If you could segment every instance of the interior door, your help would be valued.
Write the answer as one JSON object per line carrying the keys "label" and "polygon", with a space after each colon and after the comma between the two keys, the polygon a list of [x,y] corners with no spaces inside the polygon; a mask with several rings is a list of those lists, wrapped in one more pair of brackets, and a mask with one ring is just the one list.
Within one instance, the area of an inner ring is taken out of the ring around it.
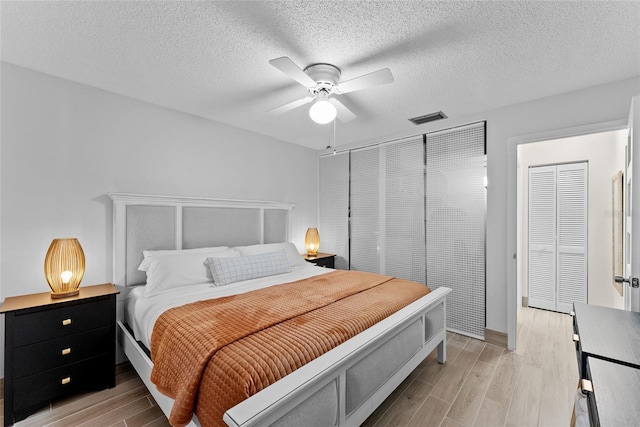
{"label": "interior door", "polygon": [[530,167],[529,172],[529,265],[528,271],[529,295],[528,301],[529,306],[551,310],[556,310],[557,291],[556,284],[556,231],[557,209],[556,204],[557,166],[548,166]]}
{"label": "interior door", "polygon": [[640,165],[640,97],[636,96],[632,100],[628,126],[629,130],[626,154],[627,159],[625,171],[626,179],[625,210],[626,215],[625,228],[625,277],[616,277],[616,281],[624,281],[625,309],[635,311],[640,311],[640,290],[639,286],[640,270],[640,221],[636,221],[634,226],[633,219],[640,211],[640,169],[633,165]]}
{"label": "interior door", "polygon": [[572,311],[574,302],[587,303],[587,246],[588,162],[558,165],[557,170],[557,245],[556,249],[557,255],[557,311],[568,313]]}

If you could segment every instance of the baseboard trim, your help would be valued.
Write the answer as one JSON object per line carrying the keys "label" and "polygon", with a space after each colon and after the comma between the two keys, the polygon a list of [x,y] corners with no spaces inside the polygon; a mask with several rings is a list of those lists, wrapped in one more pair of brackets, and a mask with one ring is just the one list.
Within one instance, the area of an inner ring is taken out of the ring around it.
{"label": "baseboard trim", "polygon": [[485,329],[484,339],[485,337],[485,343],[489,343],[495,345],[507,348],[508,346],[508,334],[501,332],[488,329]]}

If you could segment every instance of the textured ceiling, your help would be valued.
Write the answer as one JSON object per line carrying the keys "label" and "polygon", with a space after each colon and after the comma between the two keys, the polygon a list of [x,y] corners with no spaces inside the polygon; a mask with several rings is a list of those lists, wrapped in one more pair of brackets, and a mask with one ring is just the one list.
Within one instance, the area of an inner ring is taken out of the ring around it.
{"label": "textured ceiling", "polygon": [[342,81],[386,67],[390,68],[395,78],[394,83],[339,96],[341,101],[359,116],[350,123],[337,123],[335,145],[382,139],[385,135],[414,134],[421,131],[406,119],[440,110],[452,118],[463,117],[499,107],[640,75],[640,2],[558,2],[296,1],[230,2],[56,1],[52,2],[1,1],[1,57],[4,61],[316,149],[324,148],[329,142],[329,126],[312,123],[307,114],[308,106],[278,116],[264,111],[307,95],[305,89],[267,63],[271,59],[287,55],[302,68],[318,62],[330,63],[342,69]]}

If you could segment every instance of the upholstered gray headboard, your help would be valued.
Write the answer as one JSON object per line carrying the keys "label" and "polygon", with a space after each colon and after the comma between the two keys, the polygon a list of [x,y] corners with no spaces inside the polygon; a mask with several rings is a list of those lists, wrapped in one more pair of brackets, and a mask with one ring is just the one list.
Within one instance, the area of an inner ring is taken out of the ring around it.
{"label": "upholstered gray headboard", "polygon": [[136,269],[142,260],[142,251],[146,249],[187,249],[203,247],[228,246],[242,246],[265,243],[278,243],[288,241],[290,236],[290,216],[295,204],[282,202],[248,201],[185,197],[158,196],[117,193],[108,193],[113,201],[113,283],[122,286],[133,286],[145,283],[146,278],[145,273]]}

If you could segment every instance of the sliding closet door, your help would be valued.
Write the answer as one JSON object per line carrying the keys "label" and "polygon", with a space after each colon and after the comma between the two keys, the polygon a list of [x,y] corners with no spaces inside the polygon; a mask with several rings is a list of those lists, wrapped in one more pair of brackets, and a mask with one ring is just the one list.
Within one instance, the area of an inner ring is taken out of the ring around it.
{"label": "sliding closet door", "polygon": [[424,139],[420,136],[351,152],[351,269],[374,272],[425,283],[424,182]]}
{"label": "sliding closet door", "polygon": [[453,292],[448,296],[447,309],[447,329],[480,338],[484,337],[485,321],[485,173],[485,142],[484,123],[480,123],[426,135],[426,234],[427,285],[433,289],[443,286],[452,288]]}
{"label": "sliding closet door", "polygon": [[424,138],[420,136],[398,142],[385,144],[383,148],[385,173],[384,190],[385,199],[384,208],[384,254],[385,272],[389,275],[426,284],[425,259],[424,196],[425,192],[424,179],[425,174],[424,159]]}
{"label": "sliding closet door", "polygon": [[384,180],[384,169],[380,165],[380,146],[351,150],[351,166],[350,183],[351,191],[350,204],[351,208],[350,231],[350,269],[385,274],[384,268],[380,263],[384,243],[381,237],[380,217],[381,212],[380,193],[380,182]]}
{"label": "sliding closet door", "polygon": [[543,166],[529,168],[529,246],[528,277],[529,289],[528,306],[556,310],[556,217],[556,196],[557,170],[555,166]]}
{"label": "sliding closet door", "polygon": [[340,153],[320,158],[320,183],[319,230],[321,242],[320,247],[320,252],[336,254],[335,266],[339,269],[349,269],[349,261],[348,222],[349,200],[349,153]]}

